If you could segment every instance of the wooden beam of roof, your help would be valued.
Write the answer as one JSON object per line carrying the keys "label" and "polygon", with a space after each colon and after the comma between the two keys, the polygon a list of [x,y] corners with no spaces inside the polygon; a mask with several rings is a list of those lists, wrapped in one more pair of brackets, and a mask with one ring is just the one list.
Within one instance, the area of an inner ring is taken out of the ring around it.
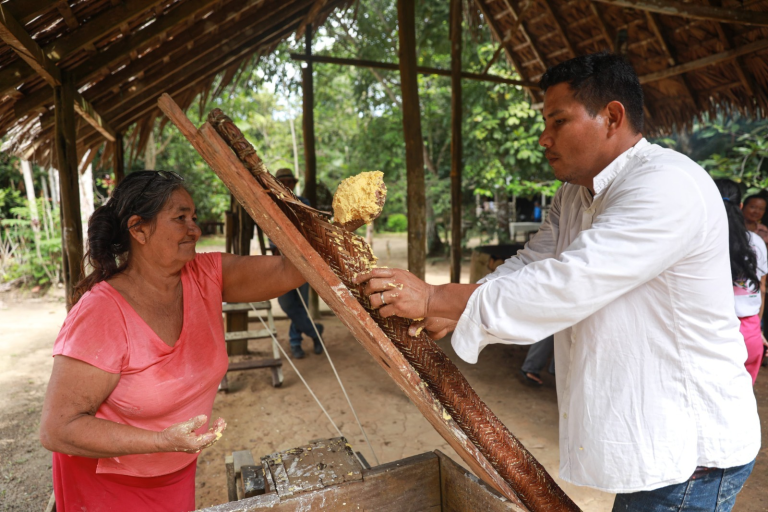
{"label": "wooden beam of roof", "polygon": [[[180,34],[159,46],[147,55],[135,60],[114,74],[97,83],[94,90],[89,89],[85,94],[90,100],[95,101],[94,91],[105,91],[120,86],[150,67],[171,56],[173,52],[183,48],[189,52],[188,44],[192,44],[196,47],[214,45],[221,42],[211,38],[212,31],[227,34],[245,27],[241,22],[236,28],[237,17],[255,4],[261,5],[264,0],[238,0],[226,6],[232,5],[233,10],[218,9],[210,16],[193,24]],[[157,22],[125,39],[125,43],[135,43],[119,46],[123,53],[113,52],[111,47],[87,60],[81,65],[71,70],[76,84],[82,85],[127,56],[125,52],[137,49],[148,40],[161,34],[153,30]],[[14,103],[15,115],[19,117],[42,108],[52,100],[49,91],[42,89]],[[141,35],[144,30],[152,30],[152,34]],[[235,22],[220,26],[228,20],[235,20]],[[216,2],[209,0],[211,4]]]}
{"label": "wooden beam of roof", "polygon": [[733,49],[711,55],[673,67],[639,77],[640,83],[642,84],[660,80],[705,67],[733,59],[746,54],[760,51],[768,48],[768,39],[762,39]]}
{"label": "wooden beam of roof", "polygon": [[[547,69],[547,65],[538,49],[522,23],[520,23],[515,25],[520,27],[519,29],[524,38],[529,45],[534,55],[545,71]],[[508,7],[508,9],[514,16],[516,21],[520,19],[521,15],[512,5],[510,0],[503,0],[504,4]],[[511,38],[514,34],[510,34]],[[478,0],[481,2],[484,0]]]}
{"label": "wooden beam of roof", "polygon": [[[291,60],[353,66],[380,69],[395,70],[399,70],[398,64],[358,59],[354,59],[331,57],[315,55],[309,56],[302,54],[291,53]],[[461,77],[465,79],[498,83],[525,87],[528,88],[538,88],[538,85],[532,82],[504,78],[496,75],[471,73],[461,71]],[[417,73],[424,75],[428,75],[451,76],[451,71],[443,69],[430,67],[417,66]]]}
{"label": "wooden beam of roof", "polygon": [[[139,119],[149,114],[157,108],[156,99],[165,92],[172,96],[180,94],[204,81],[208,80],[231,65],[248,57],[280,40],[295,30],[301,20],[293,19],[283,24],[275,31],[265,38],[262,34],[240,47],[233,50],[226,48],[219,48],[220,52],[211,55],[210,59],[200,62],[194,69],[184,70],[167,78],[164,82],[149,90],[143,91],[141,95],[129,100],[123,110],[112,121],[122,132]],[[84,133],[78,138],[87,147],[98,143],[96,135]]]}
{"label": "wooden beam of roof", "polygon": [[[49,59],[56,62],[77,51],[84,48],[118,28],[122,24],[165,0],[133,0],[108,10],[92,18],[79,29],[52,42],[43,49]],[[16,61],[3,68],[3,72],[0,76],[0,96],[8,94],[34,76],[34,72],[22,61]]]}
{"label": "wooden beam of roof", "polygon": [[555,12],[549,0],[540,0],[551,17],[554,22],[556,30],[565,44],[572,57],[576,57],[577,55],[575,48],[568,36],[563,26],[563,22],[559,14]]}
{"label": "wooden beam of roof", "polygon": [[671,0],[594,0],[594,1],[622,7],[654,12],[661,14],[728,23],[764,26],[768,26],[768,12],[742,9],[734,9],[684,3]]}
{"label": "wooden beam of roof", "polygon": [[[177,94],[207,79],[236,62],[273,43],[295,30],[302,19],[293,16],[296,10],[307,10],[289,3],[287,11],[281,22],[273,17],[262,17],[259,23],[251,22],[250,26],[235,34],[234,38],[219,46],[212,48],[197,59],[179,60],[171,70],[165,69],[154,77],[147,77],[148,86],[122,96],[120,102],[114,102],[111,97],[105,100],[105,112],[111,125],[121,132],[134,121],[156,108],[155,101],[164,92]],[[107,101],[112,108],[108,107]]]}
{"label": "wooden beam of roof", "polygon": [[[507,48],[505,38],[498,28],[497,21],[491,16],[489,11],[483,0],[476,0],[476,4],[489,26],[493,35],[495,36],[499,43],[505,46],[507,58],[508,58],[515,68],[517,72],[524,81],[528,80],[528,76],[524,73],[522,65],[516,55]],[[534,101],[536,100],[535,96],[531,88],[527,88],[529,94]]]}
{"label": "wooden beam of roof", "polygon": [[17,20],[25,24],[41,14],[49,10],[53,7],[50,0],[8,0],[2,4],[2,7]]}
{"label": "wooden beam of roof", "polygon": [[[44,79],[52,87],[62,86],[63,82],[61,70],[48,59],[42,49],[13,17],[0,5],[0,38],[5,42]],[[75,101],[75,110],[109,140],[115,141],[114,133],[90,104],[74,89],[72,93]]]}
{"label": "wooden beam of roof", "polygon": [[74,15],[72,10],[69,5],[68,0],[58,0],[54,3],[58,11],[64,19],[66,24],[70,29],[74,29],[79,26],[79,22]]}

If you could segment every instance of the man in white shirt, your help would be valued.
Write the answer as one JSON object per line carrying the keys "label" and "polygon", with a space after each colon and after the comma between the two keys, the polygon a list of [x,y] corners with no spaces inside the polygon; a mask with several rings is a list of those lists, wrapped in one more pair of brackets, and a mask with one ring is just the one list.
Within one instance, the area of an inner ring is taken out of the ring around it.
{"label": "man in white shirt", "polygon": [[744,367],[746,351],[734,310],[728,251],[728,227],[722,199],[707,172],[685,156],[649,143],[643,138],[643,104],[641,87],[633,68],[617,55],[595,54],[572,59],[549,70],[543,77],[545,130],[539,139],[556,177],[564,183],[555,197],[547,220],[526,247],[478,284],[430,286],[403,270],[379,269],[358,277],[358,282],[368,281],[366,291],[384,316],[428,319],[411,327],[424,326],[435,339],[456,328],[451,342],[459,357],[473,364],[484,346],[493,343],[531,344],[554,333],[560,427],[560,477],[572,483],[617,493],[614,511],[730,511],[741,488],[752,469],[760,444],[760,426],[750,378]]}

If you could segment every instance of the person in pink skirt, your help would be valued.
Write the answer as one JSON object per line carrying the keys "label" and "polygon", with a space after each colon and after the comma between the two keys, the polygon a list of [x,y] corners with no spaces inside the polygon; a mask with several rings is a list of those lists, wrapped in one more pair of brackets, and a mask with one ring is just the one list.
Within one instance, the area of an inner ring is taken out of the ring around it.
{"label": "person in pink skirt", "polygon": [[750,374],[754,383],[761,365],[766,341],[762,333],[761,322],[765,292],[765,276],[768,271],[768,252],[765,242],[757,233],[747,230],[744,217],[740,208],[741,194],[739,187],[734,181],[718,178],[715,182],[723,198],[729,222],[729,245],[736,313],[741,323],[740,329],[745,341],[747,349],[746,369]]}

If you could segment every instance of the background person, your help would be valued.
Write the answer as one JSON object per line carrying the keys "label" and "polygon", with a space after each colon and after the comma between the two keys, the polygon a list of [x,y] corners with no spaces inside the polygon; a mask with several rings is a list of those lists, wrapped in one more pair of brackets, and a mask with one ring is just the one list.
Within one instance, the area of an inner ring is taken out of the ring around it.
{"label": "background person", "polygon": [[765,295],[765,276],[768,271],[768,251],[764,242],[756,233],[746,229],[744,219],[739,206],[741,202],[741,193],[737,183],[727,179],[717,179],[715,183],[723,198],[728,219],[729,233],[730,266],[735,300],[735,310],[740,322],[740,329],[747,347],[747,359],[744,365],[752,378],[753,386],[762,362],[764,348],[768,344],[762,334],[761,319]]}
{"label": "background person", "polygon": [[[735,313],[728,247],[728,223],[721,196],[707,172],[684,155],[650,144],[643,137],[643,93],[635,71],[618,55],[604,53],[578,57],[551,68],[542,76],[545,128],[539,140],[556,178],[564,182],[553,200],[547,220],[527,246],[479,284],[430,286],[404,270],[376,269],[357,278],[383,317],[427,318],[411,326],[412,333],[422,326],[436,338],[455,327],[451,345],[463,360],[476,364],[480,350],[492,343],[530,344],[555,333],[556,375],[560,424],[560,477],[569,482],[615,493],[614,512],[729,511],[751,471],[761,444],[760,425],[750,377],[745,368],[746,350]],[[387,283],[399,285],[396,295]]]}
{"label": "background person", "polygon": [[[287,292],[278,298],[278,303],[291,321],[289,332],[289,341],[292,357],[296,359],[304,358],[306,354],[302,347],[302,333],[313,340],[314,353],[319,355],[323,353],[322,345],[313,326],[305,307],[309,305],[309,284],[305,283],[296,289]],[[275,177],[293,192],[298,182],[290,169],[286,168],[276,170]],[[317,330],[321,336],[324,331],[324,325],[316,322]],[[280,254],[278,248],[269,241],[273,254]],[[308,200],[301,196],[297,196],[299,200],[308,206],[311,206]]]}
{"label": "background person", "polygon": [[758,234],[765,244],[768,244],[768,228],[761,222],[766,211],[766,207],[768,203],[764,192],[745,197],[741,207],[744,219],[746,224],[746,228],[750,231]]}
{"label": "background person", "polygon": [[268,300],[300,285],[304,280],[288,259],[272,256],[238,256],[218,253],[196,254],[195,247],[201,232],[196,223],[195,206],[179,175],[162,171],[132,172],[118,185],[105,205],[97,209],[89,220],[87,260],[94,270],[76,286],[76,299],[54,344],[54,364],[43,407],[40,431],[41,443],[53,452],[53,483],[58,512],[82,511],[143,510],[177,512],[195,509],[195,474],[197,454],[217,440],[225,425],[221,419],[207,427],[218,385],[227,370],[228,362],[222,322],[222,301],[243,302]]}

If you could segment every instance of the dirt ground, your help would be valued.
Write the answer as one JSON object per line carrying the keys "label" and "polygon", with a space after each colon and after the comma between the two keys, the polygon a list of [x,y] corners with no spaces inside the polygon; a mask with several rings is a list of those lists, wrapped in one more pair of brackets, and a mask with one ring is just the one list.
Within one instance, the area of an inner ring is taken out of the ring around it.
{"label": "dirt ground", "polygon": [[[0,511],[35,511],[44,509],[52,490],[50,454],[38,444],[37,431],[43,396],[52,365],[51,347],[66,314],[58,292],[40,299],[0,294],[0,506]],[[229,425],[222,439],[198,458],[196,505],[201,508],[227,501],[224,456],[234,450],[250,449],[256,461],[263,455],[304,444],[312,439],[333,437],[337,434],[286,361],[284,365],[285,381],[281,389],[272,388],[269,370],[255,370],[229,374],[230,393],[218,393],[213,413],[226,419]],[[392,381],[334,316],[324,315],[325,343],[381,464],[439,448],[460,463],[456,455]],[[518,378],[526,347],[492,346],[484,350],[477,365],[464,364],[453,352],[447,339],[440,344],[495,413],[557,479],[558,456],[557,413],[554,377],[544,372],[544,387],[530,388]],[[308,351],[308,357],[294,363],[352,445],[373,465],[375,459],[362,436],[326,359]],[[768,372],[760,376],[755,389],[763,425],[763,445],[755,469],[737,503],[735,511],[754,512],[768,510],[768,378]],[[609,511],[612,505],[612,495],[559,482],[584,511]],[[373,248],[385,265],[389,241],[389,266],[404,265],[404,239],[395,236],[376,240]],[[428,280],[435,283],[447,282],[448,268],[444,260],[428,264]],[[249,348],[254,357],[271,357],[268,340],[251,340]],[[288,321],[276,321],[279,342],[288,351]],[[200,250],[217,249],[208,245]],[[312,346],[305,340],[305,350]]]}

